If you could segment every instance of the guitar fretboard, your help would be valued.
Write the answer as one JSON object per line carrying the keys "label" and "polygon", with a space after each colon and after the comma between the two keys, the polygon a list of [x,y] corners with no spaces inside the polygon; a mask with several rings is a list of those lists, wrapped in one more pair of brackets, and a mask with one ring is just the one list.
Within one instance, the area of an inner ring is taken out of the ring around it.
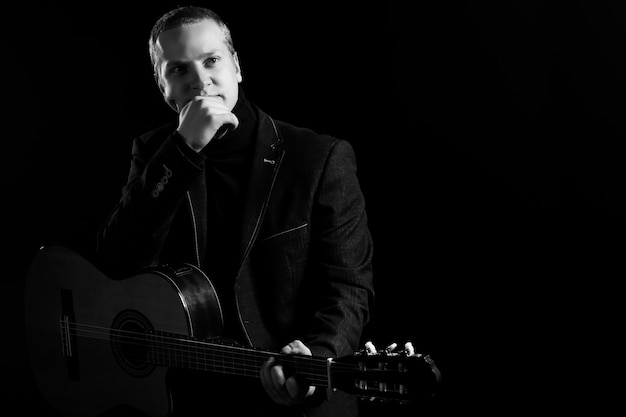
{"label": "guitar fretboard", "polygon": [[[136,364],[145,363],[149,364],[249,377],[258,377],[262,366],[271,357],[276,358],[286,369],[288,373],[295,373],[306,379],[310,385],[329,387],[329,365],[328,359],[310,356],[287,355],[274,352],[228,344],[221,340],[199,340],[189,336],[155,331],[145,331],[137,332],[125,330],[106,328],[69,321],[64,317],[60,321],[61,332],[64,346],[64,353],[71,355],[70,342],[74,337],[81,338],[98,339],[113,344],[123,360]],[[337,364],[340,368],[346,365]]]}
{"label": "guitar fretboard", "polygon": [[261,367],[272,356],[279,360],[289,371],[308,378],[311,384],[318,386],[327,386],[328,363],[326,359],[304,356],[283,355],[267,351],[226,344],[220,341],[201,341],[182,336],[159,333],[150,333],[146,339],[149,346],[148,360],[152,363],[159,365],[219,373],[223,373],[249,377],[258,377]]}

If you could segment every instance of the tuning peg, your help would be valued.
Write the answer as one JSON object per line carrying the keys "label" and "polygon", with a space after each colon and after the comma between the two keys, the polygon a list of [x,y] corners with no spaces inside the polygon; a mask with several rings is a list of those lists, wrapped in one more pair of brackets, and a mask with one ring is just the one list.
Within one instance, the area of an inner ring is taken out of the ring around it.
{"label": "tuning peg", "polygon": [[398,345],[394,342],[395,343],[391,343],[388,347],[384,349],[384,353],[387,354],[389,354],[396,349]]}
{"label": "tuning peg", "polygon": [[370,354],[376,354],[377,352],[376,348],[374,345],[371,341],[369,341],[365,343],[365,353]]}
{"label": "tuning peg", "polygon": [[419,358],[423,356],[421,353],[415,353],[415,350],[411,342],[407,342],[404,346],[404,354],[407,356],[415,356]]}

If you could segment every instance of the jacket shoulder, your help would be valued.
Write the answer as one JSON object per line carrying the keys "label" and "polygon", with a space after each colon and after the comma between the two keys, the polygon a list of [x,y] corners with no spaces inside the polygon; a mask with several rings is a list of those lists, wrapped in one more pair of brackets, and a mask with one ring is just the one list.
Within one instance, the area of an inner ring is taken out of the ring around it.
{"label": "jacket shoulder", "polygon": [[308,175],[319,174],[324,170],[340,166],[344,167],[356,165],[356,156],[353,146],[348,140],[317,132],[309,128],[300,127],[281,121],[275,120],[276,128],[280,141],[277,147],[285,151],[284,158],[282,163],[294,172],[304,172]]}
{"label": "jacket shoulder", "polygon": [[341,140],[330,135],[317,132],[309,128],[301,127],[279,120],[275,120],[279,135],[282,139],[288,141],[306,142],[323,146],[331,146],[337,142],[341,141]]}
{"label": "jacket shoulder", "polygon": [[168,123],[155,128],[144,133],[134,138],[133,144],[134,150],[142,152],[153,153],[162,146],[165,141],[170,137],[175,130],[177,125],[176,123]]}
{"label": "jacket shoulder", "polygon": [[136,140],[140,141],[145,144],[155,142],[161,143],[168,137],[173,133],[176,128],[177,124],[175,122],[171,122],[160,126],[146,132],[137,137]]}
{"label": "jacket shoulder", "polygon": [[280,147],[287,151],[293,155],[301,155],[307,159],[316,158],[320,158],[325,159],[330,153],[349,154],[354,153],[354,149],[348,140],[335,137],[331,135],[317,132],[309,128],[301,127],[283,121],[272,119],[275,123],[277,133],[281,140]]}

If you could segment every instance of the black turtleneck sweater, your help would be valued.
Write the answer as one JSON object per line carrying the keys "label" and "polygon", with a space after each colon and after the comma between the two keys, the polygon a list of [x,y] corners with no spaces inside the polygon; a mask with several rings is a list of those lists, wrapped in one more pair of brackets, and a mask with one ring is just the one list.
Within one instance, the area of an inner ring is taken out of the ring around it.
{"label": "black turtleneck sweater", "polygon": [[233,282],[235,277],[239,251],[240,228],[244,202],[250,171],[253,146],[253,138],[256,128],[257,117],[253,109],[240,91],[239,99],[233,111],[239,120],[239,126],[219,139],[212,140],[201,152],[206,156],[205,165],[205,172],[207,188],[208,221],[207,240],[207,250],[204,267],[207,273],[216,280]]}
{"label": "black turtleneck sweater", "polygon": [[199,163],[203,162],[207,188],[207,245],[203,268],[216,288],[224,314],[225,324],[224,335],[242,342],[234,304],[234,284],[237,271],[241,230],[241,219],[249,180],[253,148],[258,118],[255,111],[244,95],[240,87],[238,100],[232,112],[237,116],[239,123],[237,128],[230,131],[220,139],[214,139],[198,154],[179,141],[179,147],[195,162]]}

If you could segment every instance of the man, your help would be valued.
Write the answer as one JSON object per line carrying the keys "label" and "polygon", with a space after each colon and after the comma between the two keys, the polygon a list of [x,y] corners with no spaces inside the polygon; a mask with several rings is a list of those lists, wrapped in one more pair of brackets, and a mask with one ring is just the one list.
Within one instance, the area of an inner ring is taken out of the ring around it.
{"label": "man", "polygon": [[[177,120],[134,139],[129,177],[119,202],[99,233],[99,249],[105,269],[116,277],[126,277],[146,267],[185,262],[198,266],[209,276],[219,296],[224,319],[223,336],[246,346],[265,348],[288,354],[339,357],[357,351],[373,300],[372,247],[363,197],[357,177],[354,151],[347,142],[275,120],[245,98],[241,85],[243,74],[228,26],[211,10],[184,6],[164,14],[153,27],[149,44],[156,80],[167,104],[178,114]],[[356,399],[340,392],[331,393],[310,385],[297,375],[290,375],[273,357],[264,364],[256,381],[219,376],[208,376],[172,371],[175,412],[189,415],[210,406],[234,413],[250,409],[265,415],[357,415]]]}

